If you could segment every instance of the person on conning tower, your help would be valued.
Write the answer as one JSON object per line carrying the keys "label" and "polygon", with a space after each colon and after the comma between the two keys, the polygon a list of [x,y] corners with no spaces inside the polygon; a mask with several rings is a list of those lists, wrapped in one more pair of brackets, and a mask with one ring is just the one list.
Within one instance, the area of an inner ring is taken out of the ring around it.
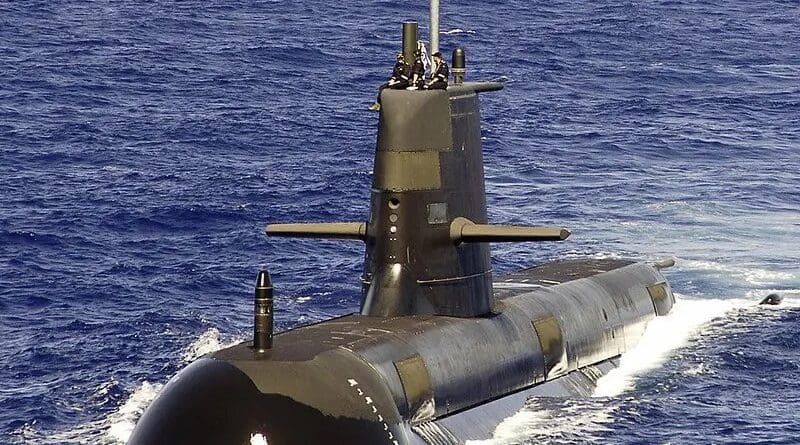
{"label": "person on conning tower", "polygon": [[385,88],[396,89],[406,89],[409,85],[410,66],[405,61],[404,54],[401,52],[396,55],[396,63],[394,67],[393,72],[389,80],[380,86],[378,92],[376,102],[370,106],[369,110],[376,111],[380,111],[381,101],[381,94]]}
{"label": "person on conning tower", "polygon": [[413,64],[411,68],[411,75],[410,86],[406,89],[411,90],[423,89],[425,83],[425,64],[423,60],[423,53],[419,48],[415,53],[415,59]]}
{"label": "person on conning tower", "polygon": [[447,89],[449,74],[449,68],[447,64],[444,60],[441,52],[437,52],[433,54],[433,63],[431,79],[423,88],[430,90],[441,89]]}

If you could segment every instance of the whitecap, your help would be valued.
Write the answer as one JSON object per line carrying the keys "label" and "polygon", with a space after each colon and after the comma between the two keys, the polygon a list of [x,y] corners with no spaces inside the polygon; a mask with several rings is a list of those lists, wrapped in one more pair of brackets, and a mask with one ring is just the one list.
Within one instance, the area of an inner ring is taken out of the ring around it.
{"label": "whitecap", "polygon": [[223,341],[219,330],[215,328],[210,328],[188,346],[182,355],[183,362],[191,362],[204,355],[217,351],[226,347],[231,346],[239,342],[239,340]]}
{"label": "whitecap", "polygon": [[[99,445],[123,445],[128,440],[136,422],[146,408],[155,398],[163,386],[144,381],[135,389],[124,403],[114,412],[102,419],[86,423],[66,431],[54,432],[44,432],[37,429],[37,424],[35,420],[26,424],[12,435],[19,437],[28,445],[52,445],[68,443],[75,443]],[[102,393],[106,389],[102,386],[98,389],[98,393]]]}
{"label": "whitecap", "polygon": [[686,259],[679,259],[679,266],[684,270],[714,271],[729,275],[753,285],[765,285],[791,282],[800,278],[800,272],[794,272],[769,270],[760,268],[737,265],[726,264],[717,262]]}
{"label": "whitecap", "polygon": [[455,28],[450,30],[441,32],[441,34],[449,35],[468,34],[476,34],[476,32],[472,30],[466,30],[459,28]]}

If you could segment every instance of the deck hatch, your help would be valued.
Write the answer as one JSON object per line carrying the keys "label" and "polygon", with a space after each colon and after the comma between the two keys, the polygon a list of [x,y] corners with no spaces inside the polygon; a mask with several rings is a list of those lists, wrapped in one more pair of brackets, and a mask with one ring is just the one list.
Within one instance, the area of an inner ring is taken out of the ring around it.
{"label": "deck hatch", "polygon": [[404,391],[408,409],[408,417],[412,422],[426,420],[433,415],[433,391],[431,386],[429,373],[423,359],[419,354],[414,354],[413,356],[399,361],[395,361],[394,364],[400,378]]}
{"label": "deck hatch", "polygon": [[652,300],[655,312],[657,316],[662,316],[667,314],[671,308],[674,301],[672,298],[671,293],[666,282],[660,282],[647,287],[647,290]]}
{"label": "deck hatch", "polygon": [[544,358],[544,367],[543,372],[546,379],[549,380],[556,377],[567,370],[567,360],[562,332],[559,320],[553,316],[540,318],[531,322],[539,341]]}

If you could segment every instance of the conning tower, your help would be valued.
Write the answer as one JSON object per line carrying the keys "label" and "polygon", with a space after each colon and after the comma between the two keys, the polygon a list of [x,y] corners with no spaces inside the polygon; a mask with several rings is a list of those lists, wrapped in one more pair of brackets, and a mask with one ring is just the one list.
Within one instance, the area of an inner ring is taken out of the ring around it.
{"label": "conning tower", "polygon": [[[288,224],[267,225],[266,232],[272,236],[289,236],[362,239],[366,244],[361,311],[363,315],[388,316],[426,314],[468,317],[487,315],[492,311],[493,297],[489,242],[563,240],[570,234],[566,229],[488,225],[487,218],[478,93],[502,89],[502,84],[494,82],[462,82],[442,90],[384,90],[382,94],[372,185],[370,215],[366,222]],[[403,24],[404,51],[416,47],[417,27],[412,21]],[[454,66],[464,66],[464,49],[458,47],[454,52]]]}

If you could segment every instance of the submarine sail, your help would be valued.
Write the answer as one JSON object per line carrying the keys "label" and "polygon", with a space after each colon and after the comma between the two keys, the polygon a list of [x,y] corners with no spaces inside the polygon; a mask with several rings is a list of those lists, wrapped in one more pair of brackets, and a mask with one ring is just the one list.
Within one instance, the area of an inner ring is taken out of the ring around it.
{"label": "submarine sail", "polygon": [[[258,274],[255,294],[254,339],[204,356],[174,377],[142,416],[128,443],[132,445],[174,444],[213,445],[264,443],[275,445],[322,443],[337,444],[460,444],[467,440],[489,437],[500,421],[518,411],[530,396],[590,395],[598,378],[617,366],[619,357],[637,343],[649,321],[670,311],[675,300],[669,284],[659,270],[670,263],[652,264],[615,259],[583,259],[558,261],[495,277],[490,262],[491,242],[564,242],[571,234],[563,227],[496,226],[488,223],[480,130],[479,95],[503,89],[500,83],[466,81],[465,50],[459,47],[453,53],[454,82],[442,90],[386,90],[382,91],[369,217],[361,221],[272,224],[264,229],[269,236],[348,239],[365,245],[360,312],[272,335],[273,284],[265,270]],[[404,26],[404,48],[414,49],[416,26]]]}

